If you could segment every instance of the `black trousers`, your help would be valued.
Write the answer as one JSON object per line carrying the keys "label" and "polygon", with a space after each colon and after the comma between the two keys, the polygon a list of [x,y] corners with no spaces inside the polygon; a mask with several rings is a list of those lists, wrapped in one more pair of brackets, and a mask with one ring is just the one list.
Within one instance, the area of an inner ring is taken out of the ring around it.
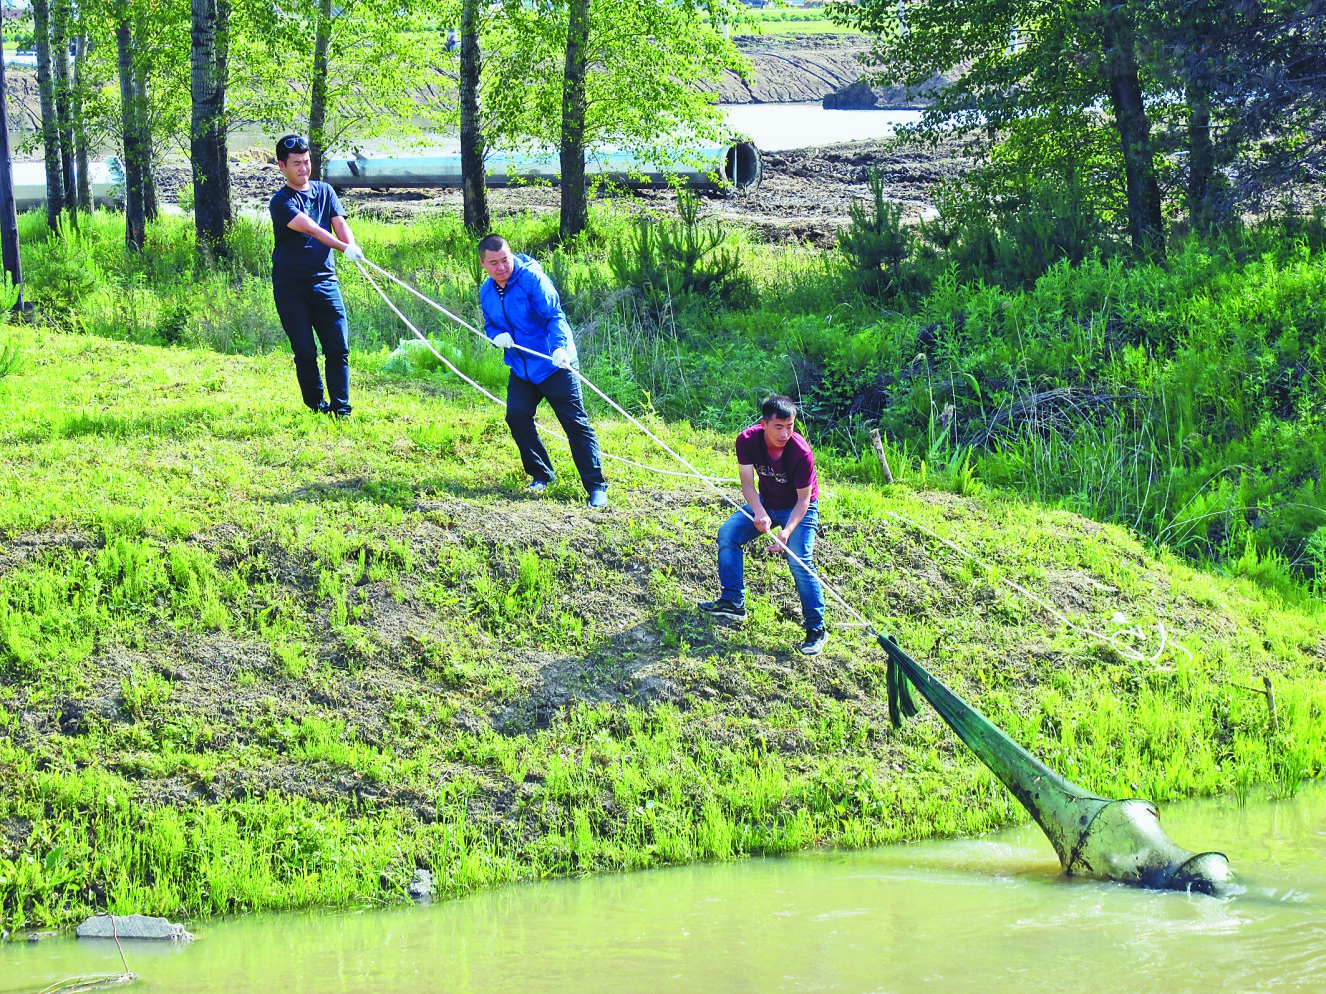
{"label": "black trousers", "polygon": [[569,440],[572,457],[587,492],[607,488],[603,477],[599,444],[585,410],[579,382],[568,369],[559,369],[541,383],[536,384],[511,373],[508,384],[506,420],[519,450],[525,471],[536,481],[551,482],[555,476],[551,461],[538,433],[534,419],[540,400],[547,400]]}
{"label": "black trousers", "polygon": [[278,314],[292,347],[297,377],[304,403],[312,410],[318,410],[324,402],[323,385],[317,362],[318,343],[321,344],[326,370],[327,404],[334,411],[345,413],[352,409],[349,401],[348,328],[345,309],[337,280],[333,278],[317,282],[287,282],[274,284],[274,297]]}

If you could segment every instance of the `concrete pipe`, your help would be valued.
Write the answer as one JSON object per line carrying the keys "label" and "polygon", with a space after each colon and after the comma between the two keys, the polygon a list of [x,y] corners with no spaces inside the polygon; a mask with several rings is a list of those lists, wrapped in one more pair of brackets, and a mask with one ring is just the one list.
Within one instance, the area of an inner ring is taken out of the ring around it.
{"label": "concrete pipe", "polygon": [[[111,157],[104,160],[89,162],[89,177],[94,204],[101,207],[118,207],[123,203],[124,171],[119,157]],[[13,162],[12,167],[13,184],[16,209],[20,212],[37,208],[45,203],[47,194],[45,165],[40,162]]]}
{"label": "concrete pipe", "polygon": [[[679,164],[666,168],[643,161],[624,152],[592,153],[586,160],[587,177],[634,189],[668,187],[675,176],[695,188],[731,187],[741,191],[757,189],[762,178],[762,160],[758,149],[752,142],[739,142],[728,146],[699,150],[697,164]],[[354,188],[403,189],[460,187],[462,183],[460,155],[409,157],[369,157],[358,153],[353,159],[329,159],[324,168],[324,180],[338,190]],[[560,179],[558,162],[549,156],[527,155],[492,155],[485,161],[487,186],[498,187],[535,183],[557,185]]]}

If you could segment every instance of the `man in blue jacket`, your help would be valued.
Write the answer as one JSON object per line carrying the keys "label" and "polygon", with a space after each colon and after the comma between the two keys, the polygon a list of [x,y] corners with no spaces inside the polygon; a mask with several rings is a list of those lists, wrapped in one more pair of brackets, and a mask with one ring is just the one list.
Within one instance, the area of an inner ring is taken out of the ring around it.
{"label": "man in blue jacket", "polygon": [[[527,255],[514,255],[506,240],[491,234],[479,242],[480,262],[489,277],[479,290],[486,332],[493,344],[504,349],[504,360],[509,369],[506,419],[519,450],[525,471],[533,478],[527,489],[535,494],[544,491],[554,481],[554,469],[533,420],[540,401],[547,399],[569,440],[572,456],[593,509],[607,507],[607,484],[603,476],[599,444],[585,410],[580,385],[571,368],[578,362],[575,344],[557,290],[537,262]],[[520,347],[550,356],[547,360],[531,354]]]}

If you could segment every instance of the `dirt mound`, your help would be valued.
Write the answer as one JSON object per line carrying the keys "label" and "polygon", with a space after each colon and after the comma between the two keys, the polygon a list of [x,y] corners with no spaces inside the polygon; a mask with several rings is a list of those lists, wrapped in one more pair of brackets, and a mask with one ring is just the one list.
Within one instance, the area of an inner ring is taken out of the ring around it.
{"label": "dirt mound", "polygon": [[730,71],[724,72],[718,87],[720,103],[806,102],[822,100],[825,96],[854,82],[865,69],[859,57],[870,50],[869,40],[862,36],[808,35],[802,36],[745,37],[735,39],[737,47],[751,61],[752,71],[746,79]]}

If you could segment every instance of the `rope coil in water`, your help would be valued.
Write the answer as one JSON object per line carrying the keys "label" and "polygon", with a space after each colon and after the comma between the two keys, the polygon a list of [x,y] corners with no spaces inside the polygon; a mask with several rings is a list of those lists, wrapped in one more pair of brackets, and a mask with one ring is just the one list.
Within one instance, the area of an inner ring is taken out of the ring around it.
{"label": "rope coil in water", "polygon": [[[1105,643],[1122,657],[1134,662],[1156,663],[1169,645],[1174,645],[1192,660],[1192,653],[1180,643],[1170,641],[1164,623],[1157,623],[1159,646],[1151,657],[1119,642],[1120,637],[1147,639],[1146,633],[1138,627],[1123,629],[1112,636],[1075,623],[1052,605],[1023,586],[1001,575],[1001,582],[1073,630]],[[740,483],[729,478],[714,477],[703,474],[573,366],[567,366],[568,371],[676,461],[686,468],[687,472],[677,472],[646,465],[606,452],[604,457],[658,474],[695,479],[706,485],[720,498],[754,522],[754,518],[746,509],[717,487],[716,483]],[[412,333],[452,372],[495,403],[506,406],[502,400],[462,372],[441,354],[392,301],[364,267],[370,267],[452,321],[492,344],[484,332],[388,271],[367,259],[356,263],[363,276]],[[896,512],[885,510],[885,514],[922,533],[979,565],[989,574],[998,572],[993,565],[930,529]],[[878,638],[877,628],[820,575],[821,586],[856,621],[839,624],[843,627],[861,627]],[[808,572],[819,574],[771,534],[774,546]],[[511,347],[535,357],[552,362],[551,356],[518,344]],[[543,429],[564,441],[566,437],[550,429]]]}

